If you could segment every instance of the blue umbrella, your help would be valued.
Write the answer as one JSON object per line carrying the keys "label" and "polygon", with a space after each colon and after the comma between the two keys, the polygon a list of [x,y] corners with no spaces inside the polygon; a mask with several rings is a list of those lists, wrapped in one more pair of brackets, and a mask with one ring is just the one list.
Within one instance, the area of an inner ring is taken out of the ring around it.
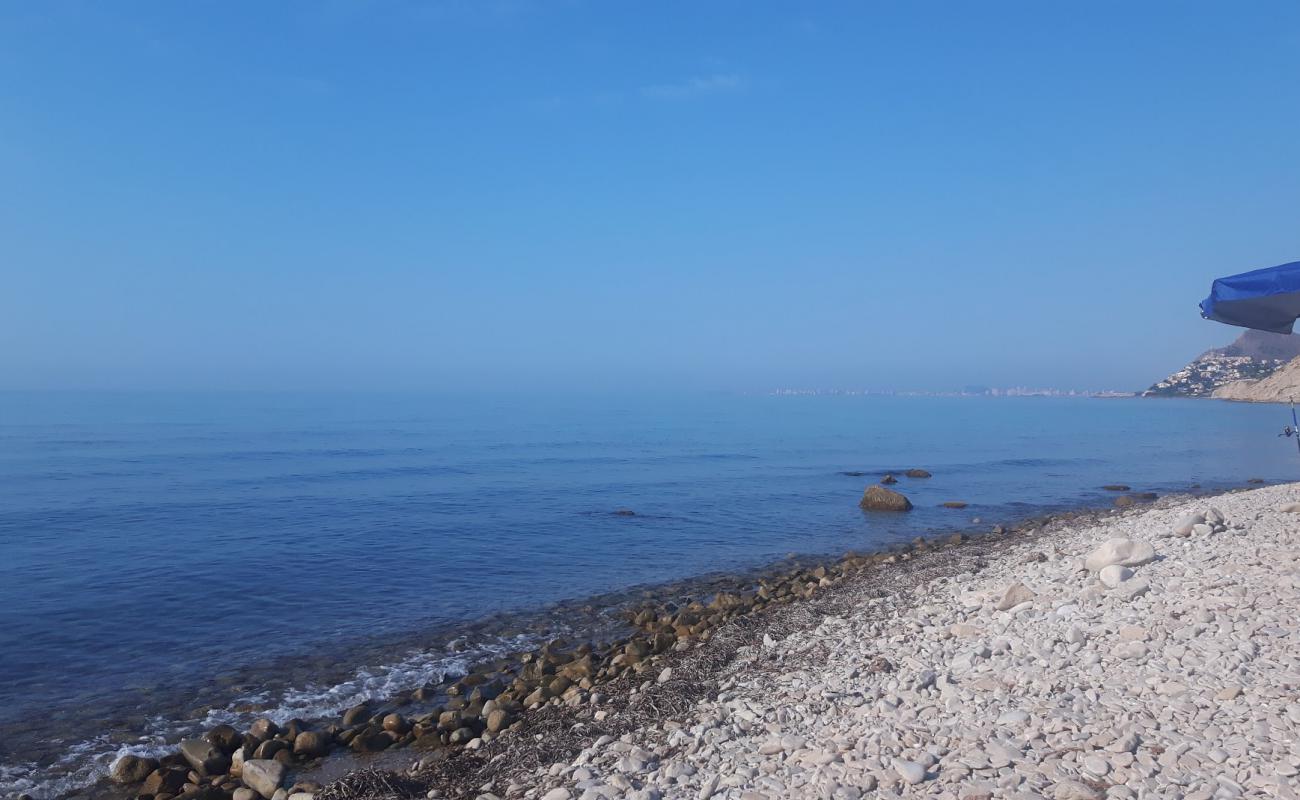
{"label": "blue umbrella", "polygon": [[1300,316],[1300,261],[1217,279],[1213,282],[1210,295],[1199,304],[1204,318],[1232,325],[1284,334],[1292,333],[1296,318]]}

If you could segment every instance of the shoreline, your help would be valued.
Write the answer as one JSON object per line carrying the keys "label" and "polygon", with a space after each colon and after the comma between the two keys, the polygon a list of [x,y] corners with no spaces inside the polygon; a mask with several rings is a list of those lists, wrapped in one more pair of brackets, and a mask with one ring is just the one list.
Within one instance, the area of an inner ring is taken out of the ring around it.
{"label": "shoreline", "polygon": [[[849,553],[837,558],[810,556],[787,559],[741,572],[718,572],[653,586],[640,586],[552,606],[530,616],[540,619],[563,609],[590,609],[603,600],[608,604],[594,610],[596,615],[612,616],[630,609],[656,603],[684,605],[692,597],[704,600],[719,594],[727,599],[723,606],[706,615],[715,618],[697,623],[700,627],[694,631],[682,631],[681,641],[712,638],[711,630],[769,607],[783,607],[787,603],[807,601],[821,590],[831,587],[865,569],[883,565],[898,566],[914,560],[917,556],[943,552],[946,546],[930,542],[921,543],[886,543],[880,550],[863,553]],[[448,684],[463,697],[473,697],[473,685],[458,685],[462,681],[449,681],[441,687],[433,685],[402,693],[392,698],[369,704],[380,729],[369,732],[373,736],[387,735],[392,740],[388,744],[372,739],[375,746],[358,748],[352,745],[355,734],[325,718],[299,722],[297,727],[329,730],[331,739],[336,740],[336,754],[344,747],[362,750],[388,751],[384,758],[377,759],[371,753],[358,757],[363,761],[389,761],[389,757],[412,752],[403,746],[416,743],[421,725],[429,727],[431,709],[438,712],[445,710],[447,694],[440,690]],[[951,529],[931,533],[931,539],[947,539],[956,535],[964,545],[978,543],[980,549],[995,550],[1006,536],[1023,536],[1026,530],[1040,529],[1055,523],[1089,517],[1106,518],[1115,515],[1116,509],[1085,506],[1029,515],[1005,527],[1005,533],[996,533],[1003,525],[991,526],[954,525]],[[503,684],[493,687],[493,691],[505,688],[506,679],[518,680],[530,654],[537,651],[527,648],[511,653],[497,654],[498,658],[471,665],[468,674],[474,676],[481,674],[483,665],[496,666],[490,678]],[[336,775],[342,762],[359,758],[349,754],[343,756],[331,755],[327,761],[332,763],[323,771],[313,759],[306,762],[286,759],[294,772],[304,775]],[[644,670],[634,668],[642,661],[638,658],[607,674],[597,675],[590,687],[581,688],[579,696],[585,702],[589,692],[606,685],[613,687],[621,673],[640,675]],[[790,592],[768,602],[761,598],[755,603],[745,593],[756,592],[763,584],[776,585],[810,582],[820,585]],[[452,751],[481,737],[488,716],[481,707],[470,709],[480,715],[478,725],[465,729],[471,734],[461,734],[460,742],[443,741],[438,751]],[[101,781],[94,786],[70,793],[88,797],[115,798],[134,793],[131,786],[121,787]],[[404,717],[406,731],[395,737],[383,729],[382,718],[393,712]],[[626,648],[630,638],[615,636],[614,641],[594,653],[611,663],[617,656],[612,649]],[[508,712],[513,721],[529,713],[526,708],[548,698],[533,698],[535,703],[526,703],[530,696],[513,697],[515,706]],[[664,640],[656,645],[650,636],[649,653],[645,654],[648,663],[675,646],[676,642]],[[642,619],[640,625],[629,628],[643,634],[651,633],[650,619]],[[815,564],[833,563],[830,570],[817,576]],[[437,733],[445,740],[458,731],[441,730]],[[1155,501],[1158,505],[1169,497],[1190,497],[1194,495],[1178,494]],[[226,781],[228,791],[238,785],[236,781]],[[179,767],[185,764],[173,757],[171,761]],[[1139,508],[1151,508],[1152,504],[1144,502]],[[561,647],[553,648],[558,653],[567,652]],[[507,704],[507,698],[503,697],[499,706]],[[710,608],[701,603],[698,611]],[[341,732],[347,739],[335,739]],[[480,690],[480,703],[489,698],[483,698]],[[538,681],[532,681],[534,692]],[[391,745],[400,745],[389,752]],[[849,569],[839,569],[846,563]],[[192,785],[200,788],[204,782]],[[166,792],[159,796],[166,800]]]}
{"label": "shoreline", "polygon": [[546,706],[529,725],[543,736],[504,737],[474,753],[388,775],[363,770],[324,787],[319,800],[377,800],[381,797],[571,798],[790,797],[1052,797],[1062,800],[1172,796],[1191,798],[1300,797],[1300,711],[1293,694],[1300,681],[1300,549],[1300,481],[1203,497],[1173,497],[1116,514],[1084,515],[994,542],[978,540],[899,562],[896,570],[865,572],[816,597],[721,626],[713,640],[668,656],[641,678],[624,679],[608,700],[585,707]]}

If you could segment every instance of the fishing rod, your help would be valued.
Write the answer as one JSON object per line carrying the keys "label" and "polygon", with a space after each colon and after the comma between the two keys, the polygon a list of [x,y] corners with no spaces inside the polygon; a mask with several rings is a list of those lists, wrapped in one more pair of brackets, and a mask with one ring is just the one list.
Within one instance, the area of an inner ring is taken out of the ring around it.
{"label": "fishing rod", "polygon": [[1297,413],[1293,397],[1290,401],[1290,406],[1293,423],[1291,426],[1285,426],[1282,433],[1278,436],[1289,438],[1295,438],[1296,440],[1298,451],[1300,451],[1300,420],[1297,419]]}

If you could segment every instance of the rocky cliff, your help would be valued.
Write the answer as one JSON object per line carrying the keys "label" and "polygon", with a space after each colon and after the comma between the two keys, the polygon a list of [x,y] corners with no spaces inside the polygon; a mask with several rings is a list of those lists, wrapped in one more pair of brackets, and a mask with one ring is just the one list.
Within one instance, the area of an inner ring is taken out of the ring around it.
{"label": "rocky cliff", "polygon": [[1300,357],[1285,363],[1266,377],[1256,380],[1240,380],[1216,388],[1211,394],[1213,398],[1252,402],[1289,402],[1295,399],[1300,399]]}
{"label": "rocky cliff", "polygon": [[[1148,388],[1142,395],[1146,397],[1224,397],[1219,392],[1238,384],[1256,384],[1268,378],[1300,355],[1300,336],[1277,334],[1248,330],[1227,346],[1206,351],[1186,366]],[[1244,385],[1239,389],[1231,390],[1247,393],[1254,390]],[[1229,399],[1251,399],[1244,396]]]}

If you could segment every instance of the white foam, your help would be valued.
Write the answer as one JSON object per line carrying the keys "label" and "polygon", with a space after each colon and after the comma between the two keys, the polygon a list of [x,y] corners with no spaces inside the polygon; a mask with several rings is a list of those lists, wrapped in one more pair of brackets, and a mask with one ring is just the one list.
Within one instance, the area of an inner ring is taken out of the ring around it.
{"label": "white foam", "polygon": [[[8,797],[26,793],[39,800],[54,800],[105,778],[115,760],[126,755],[158,757],[174,751],[177,740],[222,723],[244,728],[258,717],[267,717],[280,724],[294,718],[313,719],[336,717],[347,709],[366,701],[381,702],[401,692],[463,676],[477,663],[539,645],[542,637],[521,635],[467,646],[464,640],[455,640],[439,651],[415,650],[393,664],[359,668],[351,678],[336,685],[322,686],[312,684],[283,691],[278,698],[266,690],[238,697],[224,708],[211,710],[200,720],[172,720],[161,717],[150,718],[146,734],[131,744],[117,745],[105,734],[70,745],[55,763],[43,766],[34,763],[0,764],[0,796]],[[237,710],[251,708],[262,709],[257,711]]]}

